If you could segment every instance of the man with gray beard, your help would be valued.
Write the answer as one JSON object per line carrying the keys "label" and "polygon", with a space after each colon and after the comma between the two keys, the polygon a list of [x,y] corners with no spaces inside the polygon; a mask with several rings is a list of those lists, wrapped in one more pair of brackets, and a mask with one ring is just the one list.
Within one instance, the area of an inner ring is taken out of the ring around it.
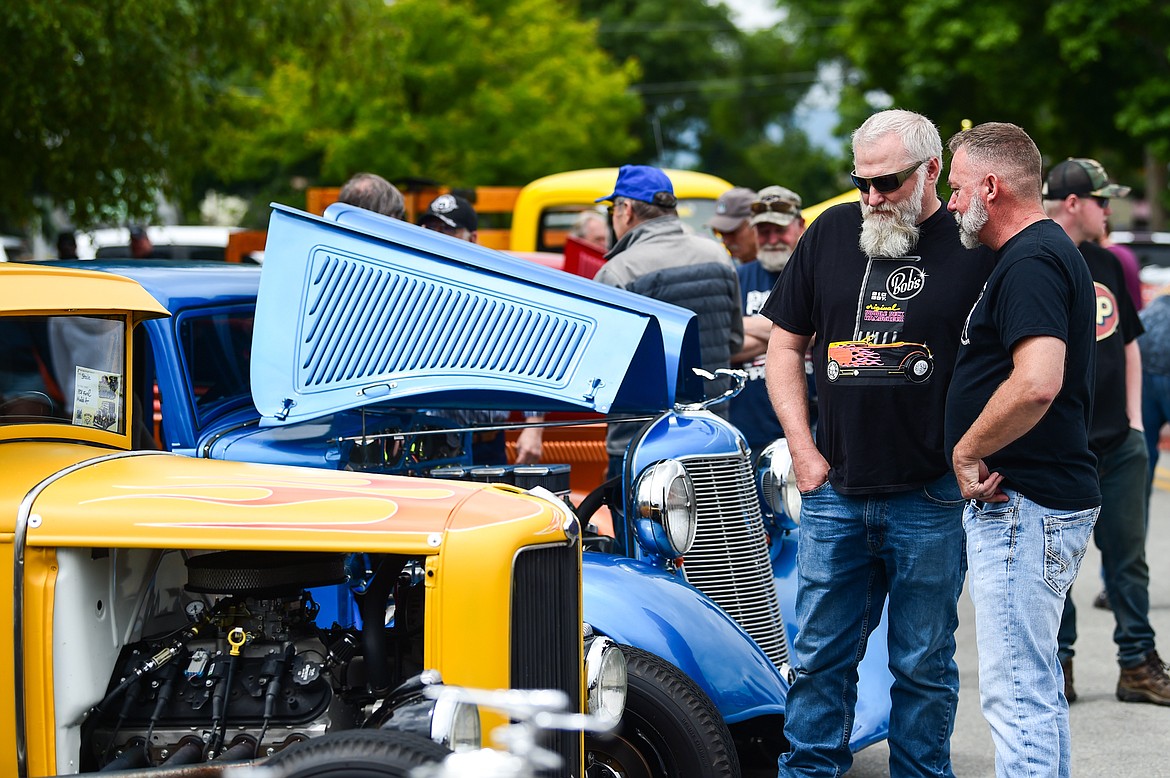
{"label": "man with gray beard", "polygon": [[[768,392],[787,437],[802,498],[794,652],[796,677],[788,694],[784,733],[792,749],[779,760],[779,776],[842,775],[852,764],[850,737],[857,694],[857,667],[887,604],[889,665],[893,678],[889,736],[890,776],[953,776],[949,746],[958,696],[958,671],[954,660],[957,602],[963,583],[962,499],[943,446],[944,404],[964,319],[991,269],[991,252],[966,252],[936,192],[941,170],[942,139],[928,118],[908,111],[890,110],[873,115],[853,133],[854,183],[861,192],[860,202],[835,206],[818,217],[804,234],[761,313],[773,321],[766,361]],[[813,364],[820,413],[815,440],[809,430],[804,355],[813,338]]]}
{"label": "man with gray beard", "polygon": [[748,228],[754,232],[755,258],[736,267],[743,309],[744,340],[742,349],[731,357],[730,364],[748,374],[744,389],[729,404],[730,420],[743,432],[754,454],[758,455],[764,447],[784,434],[770,402],[765,382],[765,357],[772,323],[759,312],[775,285],[804,229],[800,195],[782,186],[767,186],[754,195],[748,205]]}

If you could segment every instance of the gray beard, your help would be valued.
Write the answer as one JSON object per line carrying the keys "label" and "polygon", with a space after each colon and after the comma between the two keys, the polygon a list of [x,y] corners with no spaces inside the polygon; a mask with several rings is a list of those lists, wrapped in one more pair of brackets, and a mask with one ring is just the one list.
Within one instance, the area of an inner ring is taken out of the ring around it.
{"label": "gray beard", "polygon": [[978,234],[989,221],[989,215],[982,201],[973,196],[966,214],[961,214],[956,211],[954,217],[959,227],[959,235],[961,243],[966,249],[973,249],[982,245],[979,239]]}
{"label": "gray beard", "polygon": [[917,243],[920,232],[917,222],[922,212],[922,200],[925,189],[925,175],[920,171],[915,174],[916,181],[912,195],[901,203],[885,205],[889,210],[878,214],[863,199],[861,203],[863,222],[859,242],[860,249],[869,257],[895,257],[907,255]]}
{"label": "gray beard", "polygon": [[777,273],[783,270],[789,260],[792,251],[791,247],[785,246],[780,249],[768,249],[760,248],[757,252],[757,259],[762,268],[768,272],[773,273]]}

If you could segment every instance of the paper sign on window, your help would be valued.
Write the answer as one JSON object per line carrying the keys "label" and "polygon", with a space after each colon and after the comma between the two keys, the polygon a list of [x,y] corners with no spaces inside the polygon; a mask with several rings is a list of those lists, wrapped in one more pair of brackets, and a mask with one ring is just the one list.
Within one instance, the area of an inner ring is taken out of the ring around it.
{"label": "paper sign on window", "polygon": [[77,366],[74,392],[73,415],[73,425],[116,431],[121,428],[121,411],[123,407],[123,382],[120,374]]}

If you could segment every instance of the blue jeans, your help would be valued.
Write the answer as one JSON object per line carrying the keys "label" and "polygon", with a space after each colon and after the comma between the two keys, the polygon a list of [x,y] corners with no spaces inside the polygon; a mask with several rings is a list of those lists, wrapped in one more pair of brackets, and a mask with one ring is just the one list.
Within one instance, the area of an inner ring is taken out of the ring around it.
{"label": "blue jeans", "polygon": [[1078,572],[1099,508],[1076,511],[1056,511],[1038,505],[1012,489],[1004,489],[1010,499],[1004,503],[969,502],[964,514],[972,601],[975,607],[982,712],[989,724],[996,750],[996,775],[1002,778],[1069,776],[1071,755],[1067,701],[1063,692],[1063,676],[1057,656],[1057,633],[1066,595]]}
{"label": "blue jeans", "polygon": [[1159,439],[1163,425],[1170,421],[1170,376],[1152,373],[1142,370],[1142,416],[1149,459],[1148,466],[1149,482],[1147,486],[1147,497],[1159,456]]}
{"label": "blue jeans", "polygon": [[853,764],[849,743],[857,697],[857,670],[870,634],[878,624],[888,595],[889,666],[893,676],[889,741],[891,776],[953,776],[950,758],[950,738],[954,724],[959,678],[954,658],[958,600],[964,577],[964,537],[961,526],[962,501],[954,477],[948,474],[924,488],[897,493],[856,497],[840,495],[827,483],[803,495],[797,563],[799,573],[796,604],[797,633],[793,646],[797,676],[788,694],[784,733],[792,748],[779,762],[779,776],[841,776]]}
{"label": "blue jeans", "polygon": [[[1098,456],[1098,472],[1102,497],[1102,506],[1092,536],[1101,553],[1105,587],[1115,619],[1114,641],[1118,648],[1118,664],[1124,668],[1133,668],[1143,663],[1148,653],[1155,648],[1155,635],[1149,619],[1149,573],[1145,554],[1147,529],[1145,486],[1147,471],[1147,451],[1143,434],[1132,429],[1123,444]],[[1059,656],[1062,661],[1074,656],[1073,645],[1077,637],[1076,610],[1071,596],[1066,598],[1059,634]]]}

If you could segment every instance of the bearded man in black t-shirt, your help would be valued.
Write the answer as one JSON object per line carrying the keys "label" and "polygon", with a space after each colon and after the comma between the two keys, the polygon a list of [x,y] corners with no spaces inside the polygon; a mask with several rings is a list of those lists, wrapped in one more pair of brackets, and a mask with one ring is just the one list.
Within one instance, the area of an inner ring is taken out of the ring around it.
{"label": "bearded man in black t-shirt", "polygon": [[[873,115],[853,133],[854,180],[861,202],[836,206],[821,214],[805,232],[761,313],[773,321],[766,361],[768,392],[788,439],[802,501],[794,648],[796,676],[788,695],[784,731],[792,750],[780,759],[780,776],[844,774],[853,762],[849,746],[859,662],[887,604],[889,667],[893,676],[889,737],[890,776],[952,776],[949,744],[958,696],[958,673],[954,658],[958,598],[963,584],[962,500],[943,448],[943,409],[962,323],[991,268],[991,252],[966,252],[937,194],[942,148],[938,131],[926,116],[894,109]],[[819,412],[816,441],[809,432],[804,353],[816,337],[812,350]]]}
{"label": "bearded man in black t-shirt", "polygon": [[[1115,694],[1120,701],[1170,705],[1170,677],[1155,648],[1155,634],[1149,618],[1149,573],[1145,554],[1147,532],[1146,491],[1148,456],[1142,425],[1141,357],[1137,338],[1144,330],[1127,289],[1124,270],[1114,254],[1096,243],[1105,237],[1110,198],[1127,196],[1130,188],[1111,183],[1102,165],[1092,159],[1068,159],[1054,166],[1048,175],[1044,192],[1044,210],[1078,246],[1093,279],[1096,298],[1096,350],[1095,395],[1089,438],[1090,449],[1097,456],[1102,505],[1092,536],[1101,552],[1103,577],[1116,623],[1114,635],[1120,672]],[[1077,637],[1076,612],[1071,595],[1066,597],[1059,635],[1059,655],[1064,675],[1065,696],[1071,704],[1076,698],[1072,672],[1073,645]]]}
{"label": "bearded man in black t-shirt", "polygon": [[981,705],[996,747],[996,775],[1070,775],[1071,755],[1068,709],[1057,651],[1057,632],[1067,592],[1076,575],[1100,506],[1095,457],[1089,448],[1096,347],[1094,285],[1082,256],[1062,229],[1046,217],[1041,205],[1041,158],[1033,141],[1020,127],[1005,123],[986,123],[951,138],[950,201],[965,246],[986,246],[996,251],[996,265],[966,322],[946,409],[946,438],[958,484],[969,503],[964,513],[971,598],[975,607]]}

